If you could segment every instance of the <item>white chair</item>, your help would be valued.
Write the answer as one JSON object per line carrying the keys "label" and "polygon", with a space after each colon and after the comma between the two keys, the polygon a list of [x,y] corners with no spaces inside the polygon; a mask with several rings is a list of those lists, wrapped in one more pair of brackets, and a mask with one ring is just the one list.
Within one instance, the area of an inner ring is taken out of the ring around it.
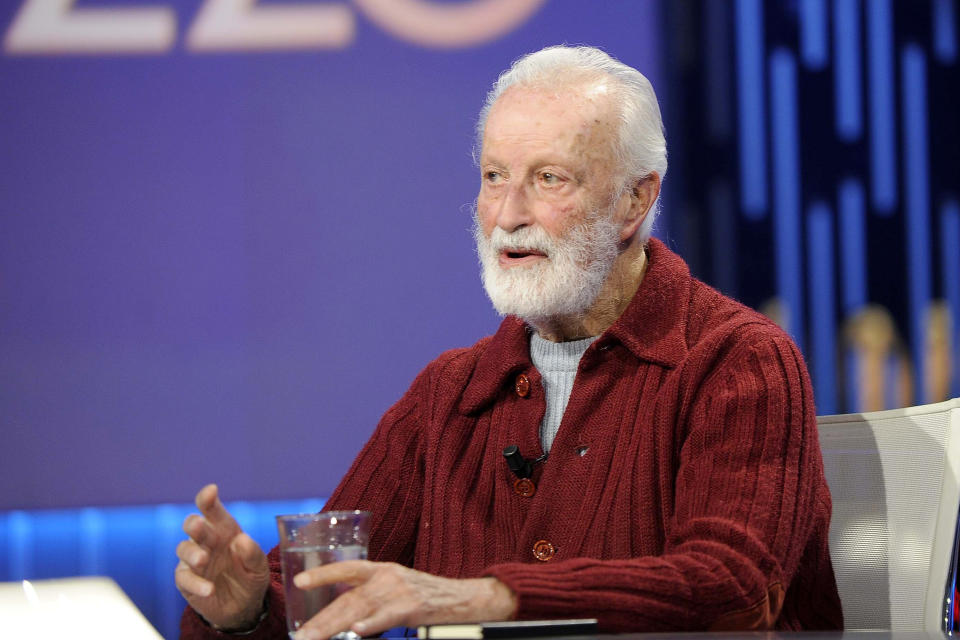
{"label": "white chair", "polygon": [[960,398],[935,404],[878,412],[817,417],[826,475],[834,501],[830,533],[831,552],[847,629],[922,631],[940,631],[953,624],[953,596],[957,570],[956,545],[960,507]]}

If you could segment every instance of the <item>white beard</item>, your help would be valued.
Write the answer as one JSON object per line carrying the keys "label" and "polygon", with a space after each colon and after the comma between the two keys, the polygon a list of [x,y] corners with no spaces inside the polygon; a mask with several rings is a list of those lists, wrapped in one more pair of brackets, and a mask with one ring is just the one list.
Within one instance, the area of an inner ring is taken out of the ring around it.
{"label": "white beard", "polygon": [[[618,255],[619,227],[611,219],[611,211],[595,211],[582,223],[572,228],[564,237],[555,239],[538,226],[522,227],[511,233],[495,226],[489,238],[483,233],[478,217],[474,215],[474,234],[481,266],[481,277],[488,296],[500,315],[517,315],[532,325],[542,320],[581,315],[593,305]],[[543,252],[547,257],[531,264],[502,268],[498,261],[501,250],[521,248]]]}

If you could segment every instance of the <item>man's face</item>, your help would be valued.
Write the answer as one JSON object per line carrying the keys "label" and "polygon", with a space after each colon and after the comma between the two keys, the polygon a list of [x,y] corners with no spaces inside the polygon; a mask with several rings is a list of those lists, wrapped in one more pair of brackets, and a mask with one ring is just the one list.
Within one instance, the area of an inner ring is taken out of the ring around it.
{"label": "man's face", "polygon": [[624,199],[620,195],[613,152],[616,122],[604,85],[598,84],[551,92],[515,87],[504,93],[491,109],[485,128],[481,158],[481,188],[478,196],[475,234],[483,269],[484,284],[497,310],[530,319],[582,313],[593,303],[617,255],[619,242],[627,239],[617,221]]}

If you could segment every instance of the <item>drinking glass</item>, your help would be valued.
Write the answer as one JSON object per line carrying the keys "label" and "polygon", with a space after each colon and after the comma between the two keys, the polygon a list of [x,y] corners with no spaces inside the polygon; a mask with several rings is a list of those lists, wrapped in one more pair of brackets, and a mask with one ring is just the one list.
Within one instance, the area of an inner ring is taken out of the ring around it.
{"label": "drinking glass", "polygon": [[[370,522],[370,511],[330,511],[314,514],[280,515],[276,517],[279,535],[287,624],[290,637],[306,622],[341,593],[350,588],[344,584],[334,584],[304,591],[294,585],[293,578],[301,572],[328,563],[346,560],[366,559]],[[358,638],[353,632],[344,632],[334,638]]]}

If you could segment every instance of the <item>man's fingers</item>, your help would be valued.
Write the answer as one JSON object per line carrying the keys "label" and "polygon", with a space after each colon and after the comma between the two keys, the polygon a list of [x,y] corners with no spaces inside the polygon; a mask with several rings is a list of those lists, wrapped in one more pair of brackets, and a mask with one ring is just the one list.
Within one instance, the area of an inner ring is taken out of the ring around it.
{"label": "man's fingers", "polygon": [[207,597],[211,595],[214,587],[213,583],[195,574],[187,564],[181,560],[175,570],[175,582],[177,587],[185,594],[189,594],[201,597]]}
{"label": "man's fingers", "polygon": [[366,618],[356,622],[351,626],[351,630],[362,636],[367,636],[374,635],[395,627],[407,626],[403,611],[395,609],[387,605]]}
{"label": "man's fingers", "polygon": [[226,509],[220,500],[218,494],[218,487],[214,484],[209,484],[202,488],[198,493],[195,501],[198,508],[201,512],[212,525],[217,526],[223,524],[231,524],[236,525],[235,521]]}
{"label": "man's fingers", "polygon": [[245,569],[251,572],[263,571],[266,570],[266,565],[265,554],[257,543],[245,533],[241,533],[236,536],[231,544],[231,551],[234,557],[238,559]]}
{"label": "man's fingers", "polygon": [[364,560],[351,560],[347,561],[336,562],[316,567],[297,574],[294,578],[295,585],[301,589],[310,589],[329,584],[338,583],[345,583],[353,587],[366,582],[382,563],[376,563]]}
{"label": "man's fingers", "polygon": [[299,588],[308,589],[335,583],[352,585],[356,588],[343,593],[304,625],[297,633],[296,638],[306,640],[322,640],[349,628],[362,635],[375,634],[386,629],[404,624],[411,612],[416,611],[419,603],[415,593],[411,599],[410,585],[403,580],[412,572],[393,563],[380,563],[360,560],[338,562],[311,569],[295,576],[295,583]]}
{"label": "man's fingers", "polygon": [[373,613],[371,605],[354,590],[342,594],[324,608],[316,615],[305,623],[296,634],[296,640],[324,640],[340,632],[348,630],[355,621],[369,617]]}
{"label": "man's fingers", "polygon": [[218,539],[210,524],[205,518],[197,514],[190,514],[184,521],[182,528],[184,532],[192,539],[199,544],[209,549],[215,546]]}
{"label": "man's fingers", "polygon": [[203,567],[209,559],[209,553],[191,540],[184,540],[179,543],[176,550],[176,555],[180,560],[188,565],[191,569],[196,570]]}

